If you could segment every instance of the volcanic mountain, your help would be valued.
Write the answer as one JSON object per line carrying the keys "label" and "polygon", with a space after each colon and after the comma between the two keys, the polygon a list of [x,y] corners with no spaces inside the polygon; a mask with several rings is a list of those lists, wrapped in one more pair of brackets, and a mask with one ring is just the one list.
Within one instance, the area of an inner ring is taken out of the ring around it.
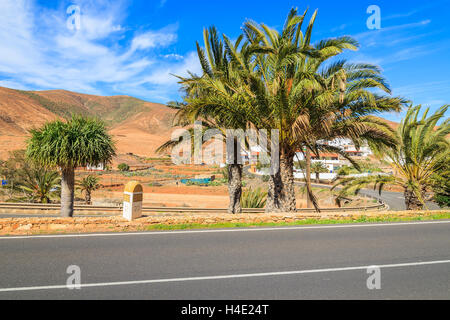
{"label": "volcanic mountain", "polygon": [[107,97],[83,94],[62,90],[40,91],[24,91],[0,87],[0,159],[8,158],[8,151],[25,148],[26,140],[29,136],[29,130],[42,126],[45,122],[60,118],[66,118],[73,114],[97,116],[106,122],[116,142],[118,154],[132,153],[142,156],[155,156],[155,149],[170,138],[172,130],[172,121],[175,110],[161,104],[153,103],[127,96],[115,96]]}

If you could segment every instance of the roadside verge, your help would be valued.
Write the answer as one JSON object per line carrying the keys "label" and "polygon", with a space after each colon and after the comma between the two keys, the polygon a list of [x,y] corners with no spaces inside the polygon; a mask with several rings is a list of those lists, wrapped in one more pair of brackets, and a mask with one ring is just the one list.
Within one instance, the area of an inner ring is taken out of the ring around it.
{"label": "roadside verge", "polygon": [[434,211],[400,211],[395,213],[386,211],[378,212],[353,212],[345,213],[341,212],[313,213],[287,213],[262,214],[256,213],[235,215],[231,214],[213,213],[205,215],[188,214],[182,215],[153,216],[149,215],[130,222],[118,216],[110,217],[42,218],[8,218],[0,219],[0,236],[17,235],[55,234],[76,233],[115,232],[125,232],[159,230],[172,230],[218,228],[254,227],[317,224],[329,224],[375,222],[418,221],[429,220],[450,219],[450,210],[436,210]]}

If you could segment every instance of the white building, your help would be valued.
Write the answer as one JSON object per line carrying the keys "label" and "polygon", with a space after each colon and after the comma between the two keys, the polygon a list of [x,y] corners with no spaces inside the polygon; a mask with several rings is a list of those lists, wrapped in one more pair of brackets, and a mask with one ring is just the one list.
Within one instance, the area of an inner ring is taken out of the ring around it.
{"label": "white building", "polygon": [[105,165],[102,163],[98,165],[97,166],[89,164],[87,165],[86,170],[89,171],[104,171],[105,169]]}
{"label": "white building", "polygon": [[338,147],[354,156],[357,156],[366,157],[373,154],[370,148],[367,144],[362,145],[359,150],[355,146],[350,139],[340,138],[342,139],[335,139],[331,141],[328,141],[327,144],[331,146]]}

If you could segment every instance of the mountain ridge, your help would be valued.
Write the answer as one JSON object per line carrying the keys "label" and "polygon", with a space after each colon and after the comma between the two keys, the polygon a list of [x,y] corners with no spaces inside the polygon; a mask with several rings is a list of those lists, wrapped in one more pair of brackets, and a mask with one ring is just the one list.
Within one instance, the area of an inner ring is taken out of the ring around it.
{"label": "mountain ridge", "polygon": [[145,156],[154,156],[156,148],[171,136],[173,115],[176,111],[162,104],[149,102],[133,97],[124,95],[110,96],[100,96],[74,92],[66,90],[29,91],[0,87],[0,158],[7,158],[9,151],[24,148],[30,129],[39,127],[49,121],[70,117],[71,114],[79,114],[98,117],[105,121],[117,144],[118,153],[133,153]]}
{"label": "mountain ridge", "polygon": [[[157,156],[155,149],[170,138],[173,131],[172,123],[173,117],[177,111],[162,104],[150,102],[126,95],[106,96],[100,96],[64,90],[29,91],[0,87],[0,159],[6,159],[10,151],[25,148],[30,129],[39,127],[48,121],[70,117],[72,113],[99,117],[107,123],[109,132],[116,142],[118,154],[132,153],[138,155],[148,157]],[[398,127],[398,123],[384,119],[394,129]]]}

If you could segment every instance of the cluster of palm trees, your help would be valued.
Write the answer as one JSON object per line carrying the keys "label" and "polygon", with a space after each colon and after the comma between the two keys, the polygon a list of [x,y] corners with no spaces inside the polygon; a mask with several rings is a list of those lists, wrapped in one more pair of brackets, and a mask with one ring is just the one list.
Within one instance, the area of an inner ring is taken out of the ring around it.
{"label": "cluster of palm trees", "polygon": [[[388,111],[399,111],[407,101],[399,97],[392,97],[390,89],[378,66],[365,63],[351,63],[338,57],[347,50],[355,50],[359,47],[356,40],[347,36],[322,40],[312,44],[311,39],[317,11],[313,13],[307,26],[305,20],[309,10],[300,15],[295,8],[289,12],[281,33],[267,26],[250,21],[244,23],[241,35],[234,42],[225,35],[220,36],[214,26],[204,31],[204,49],[197,42],[197,51],[202,70],[202,75],[191,74],[187,77],[179,77],[185,96],[184,101],[172,106],[179,109],[173,125],[189,127],[199,119],[209,128],[216,128],[226,137],[226,129],[264,129],[270,132],[272,128],[279,131],[279,168],[269,178],[266,208],[268,212],[282,211],[287,212],[296,210],[293,167],[295,154],[303,151],[306,161],[306,184],[309,198],[315,207],[319,209],[310,185],[311,153],[318,155],[322,151],[336,152],[352,161],[340,148],[330,146],[325,142],[337,138],[350,138],[357,146],[366,141],[370,146],[395,146],[395,133],[386,123],[372,115]],[[240,213],[242,166],[235,161],[228,166],[230,202],[229,213]],[[174,144],[169,142],[160,147],[160,151],[168,148]],[[240,148],[239,144],[235,142],[235,148]],[[268,140],[272,138],[269,133]]]}

